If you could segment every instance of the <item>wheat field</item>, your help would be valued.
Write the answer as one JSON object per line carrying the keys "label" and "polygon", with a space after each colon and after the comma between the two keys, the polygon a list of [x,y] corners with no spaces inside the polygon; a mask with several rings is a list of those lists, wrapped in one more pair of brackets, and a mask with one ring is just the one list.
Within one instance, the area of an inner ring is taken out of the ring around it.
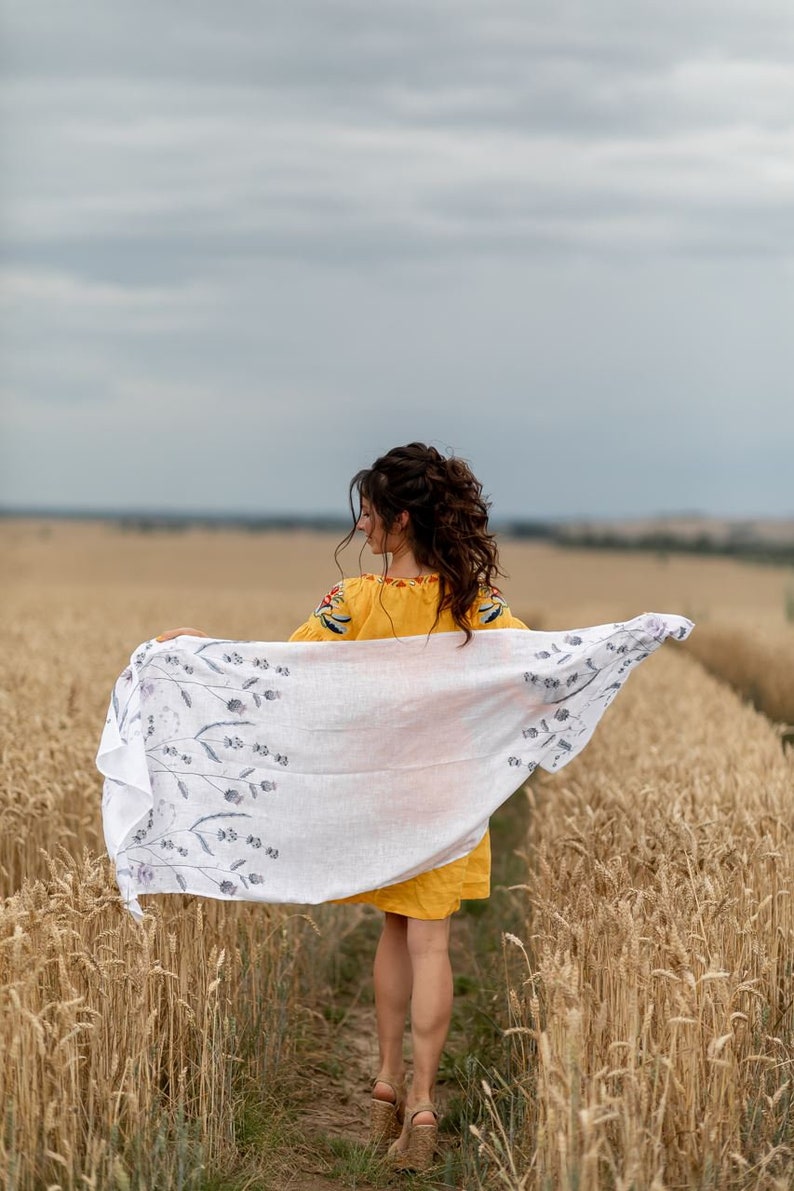
{"label": "wheat field", "polygon": [[[794,1185],[793,759],[777,725],[794,723],[791,688],[794,629],[787,617],[790,572],[722,560],[597,553],[507,541],[503,588],[515,613],[537,628],[579,627],[657,610],[689,615],[698,625],[686,648],[669,645],[631,680],[583,755],[556,776],[537,776],[527,788],[529,832],[514,841],[522,875],[509,893],[512,918],[502,926],[503,973],[492,1011],[505,1044],[468,1087],[465,1123],[448,1142],[455,1156],[415,1187],[545,1189],[782,1188]],[[296,1156],[302,1143],[289,1108],[300,1084],[305,1040],[322,1008],[322,981],[362,909],[246,906],[174,897],[156,900],[140,927],[120,908],[103,847],[94,757],[112,683],[139,641],[182,623],[233,638],[284,639],[335,579],[331,538],[315,533],[125,532],[108,524],[2,521],[0,879],[0,1093],[4,1107],[0,1170],[6,1188],[292,1188],[296,1191],[390,1185],[375,1170],[309,1176]]]}

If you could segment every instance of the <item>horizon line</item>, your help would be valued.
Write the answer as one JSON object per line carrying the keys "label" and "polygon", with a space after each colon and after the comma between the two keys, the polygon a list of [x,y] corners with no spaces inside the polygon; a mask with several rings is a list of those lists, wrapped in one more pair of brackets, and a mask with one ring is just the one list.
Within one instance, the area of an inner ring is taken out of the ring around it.
{"label": "horizon line", "polygon": [[[220,510],[188,510],[129,508],[117,509],[63,508],[24,506],[16,507],[0,505],[0,518],[108,521],[126,521],[133,520],[176,523],[202,522],[289,525],[323,525],[335,528],[349,526],[350,515],[321,512],[277,511],[263,512]],[[507,513],[490,518],[493,525],[514,525],[548,527],[572,523],[593,523],[597,522],[630,523],[676,519],[734,523],[767,521],[774,522],[794,522],[794,513],[713,513],[690,509],[679,509],[638,514],[581,513],[571,514],[528,515]]]}

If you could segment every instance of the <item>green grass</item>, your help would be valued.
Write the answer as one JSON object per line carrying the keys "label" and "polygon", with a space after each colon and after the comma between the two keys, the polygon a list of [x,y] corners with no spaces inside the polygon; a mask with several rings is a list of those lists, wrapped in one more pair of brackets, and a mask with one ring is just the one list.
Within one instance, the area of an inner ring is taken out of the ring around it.
{"label": "green grass", "polygon": [[327,1177],[337,1180],[342,1187],[355,1191],[365,1188],[379,1189],[399,1186],[402,1191],[436,1191],[443,1188],[459,1188],[462,1171],[458,1157],[452,1152],[442,1153],[437,1163],[430,1171],[421,1174],[392,1171],[383,1157],[373,1153],[371,1148],[339,1138],[328,1138],[325,1142],[332,1157]]}

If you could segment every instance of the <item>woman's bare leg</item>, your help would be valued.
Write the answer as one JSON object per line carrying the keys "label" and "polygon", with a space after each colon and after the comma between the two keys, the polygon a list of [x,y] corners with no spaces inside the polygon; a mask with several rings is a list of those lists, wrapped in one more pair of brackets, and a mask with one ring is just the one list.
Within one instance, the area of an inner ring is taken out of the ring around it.
{"label": "woman's bare leg", "polygon": [[[401,1080],[405,1069],[403,1046],[407,1012],[412,990],[412,968],[407,943],[408,920],[402,915],[386,912],[383,930],[377,947],[374,964],[374,987],[380,1059],[380,1074],[392,1080]],[[376,1099],[393,1100],[393,1093],[386,1084],[376,1083],[373,1094]]]}
{"label": "woman's bare leg", "polygon": [[[413,1057],[413,1074],[412,1087],[408,1097],[408,1108],[415,1104],[432,1100],[438,1068],[450,1025],[453,996],[453,984],[449,950],[450,918],[439,920],[407,919],[406,943],[413,976],[411,1003],[411,1026]],[[435,1120],[428,1112],[415,1117],[414,1125],[432,1124]]]}

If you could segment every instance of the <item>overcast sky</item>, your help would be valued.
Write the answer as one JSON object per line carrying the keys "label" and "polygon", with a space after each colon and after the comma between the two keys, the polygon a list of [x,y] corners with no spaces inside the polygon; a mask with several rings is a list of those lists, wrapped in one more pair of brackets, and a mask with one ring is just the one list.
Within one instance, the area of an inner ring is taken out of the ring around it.
{"label": "overcast sky", "polygon": [[184,0],[1,0],[3,54],[0,202],[2,252],[0,505],[97,509],[341,512],[350,475],[392,445],[419,438],[468,457],[492,498],[495,516],[633,515],[686,509],[728,515],[794,515],[794,12],[791,0],[461,0]]}

